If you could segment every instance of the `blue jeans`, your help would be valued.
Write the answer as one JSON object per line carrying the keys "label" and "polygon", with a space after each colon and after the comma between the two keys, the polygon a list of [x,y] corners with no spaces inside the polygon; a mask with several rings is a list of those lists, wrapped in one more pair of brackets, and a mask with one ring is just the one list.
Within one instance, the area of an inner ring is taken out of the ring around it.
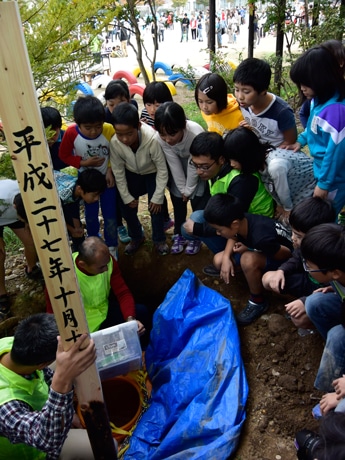
{"label": "blue jeans", "polygon": [[116,187],[106,188],[106,189],[100,196],[100,200],[91,204],[85,204],[85,216],[87,232],[88,236],[98,236],[100,228],[98,214],[99,216],[99,204],[100,202],[102,214],[104,219],[104,240],[108,247],[114,246],[118,246],[117,234],[116,211]]}
{"label": "blue jeans", "polygon": [[[126,170],[127,186],[130,194],[137,200],[143,195],[148,194],[148,202],[150,202],[156,188],[156,173],[141,175]],[[137,215],[138,213],[138,207],[132,208],[127,205],[124,205],[123,210],[123,216],[127,223],[129,236],[135,241],[141,240],[142,236],[142,227]],[[164,220],[163,205],[162,210],[156,214],[151,213],[152,239],[154,243],[166,242],[166,238],[164,230]]]}
{"label": "blue jeans", "polygon": [[329,330],[338,325],[342,322],[342,303],[340,297],[335,293],[330,292],[328,293],[323,293],[317,292],[307,297],[305,304],[306,313],[325,341],[328,335]]}
{"label": "blue jeans", "polygon": [[335,388],[331,385],[333,380],[342,376],[345,372],[345,328],[340,323],[338,325],[329,330],[327,336],[326,344],[324,348],[320,364],[314,385],[318,390],[326,392],[333,392]]}

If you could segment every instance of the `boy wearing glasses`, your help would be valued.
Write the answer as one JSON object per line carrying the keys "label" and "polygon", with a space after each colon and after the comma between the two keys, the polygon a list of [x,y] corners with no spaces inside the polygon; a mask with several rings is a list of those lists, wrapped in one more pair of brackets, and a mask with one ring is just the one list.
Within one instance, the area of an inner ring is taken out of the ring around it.
{"label": "boy wearing glasses", "polygon": [[289,217],[289,221],[292,231],[292,239],[294,250],[292,257],[285,262],[275,271],[269,271],[264,274],[262,279],[262,283],[265,289],[281,294],[287,294],[298,298],[285,305],[287,311],[296,327],[305,329],[310,327],[310,322],[305,313],[305,298],[321,286],[313,277],[312,273],[306,271],[304,267],[300,249],[301,243],[305,235],[309,230],[317,225],[324,223],[330,223],[335,221],[336,214],[331,202],[317,197],[310,197],[297,204],[292,210]]}
{"label": "boy wearing glasses", "polygon": [[345,374],[345,228],[333,223],[326,223],[317,226],[308,231],[301,244],[301,250],[305,263],[305,269],[320,283],[325,284],[329,283],[329,286],[316,290],[313,294],[307,297],[305,305],[306,313],[323,338],[326,342],[319,368],[314,385],[318,390],[333,392],[334,388],[332,382]]}

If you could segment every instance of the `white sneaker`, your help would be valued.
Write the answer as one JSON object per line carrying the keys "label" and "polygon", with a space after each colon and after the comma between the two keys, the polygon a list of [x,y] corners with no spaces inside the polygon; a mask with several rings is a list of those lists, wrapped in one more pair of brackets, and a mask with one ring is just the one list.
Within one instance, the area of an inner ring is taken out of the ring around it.
{"label": "white sneaker", "polygon": [[118,247],[112,246],[108,248],[110,253],[115,259],[117,262],[118,260]]}

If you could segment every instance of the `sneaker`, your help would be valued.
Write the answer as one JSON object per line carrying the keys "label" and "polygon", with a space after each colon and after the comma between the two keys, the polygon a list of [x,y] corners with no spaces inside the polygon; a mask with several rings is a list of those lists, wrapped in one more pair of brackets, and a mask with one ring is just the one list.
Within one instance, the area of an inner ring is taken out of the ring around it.
{"label": "sneaker", "polygon": [[144,237],[139,240],[131,240],[131,241],[125,248],[125,249],[124,253],[127,255],[132,255],[138,250],[141,245],[145,240],[145,238]]}
{"label": "sneaker", "polygon": [[165,232],[174,226],[174,221],[172,219],[168,219],[170,220],[164,221],[164,230]]}
{"label": "sneaker", "polygon": [[236,316],[237,324],[240,326],[245,326],[250,324],[261,316],[268,308],[267,302],[263,302],[259,304],[255,303],[250,300],[249,300],[245,308]]}
{"label": "sneaker", "polygon": [[180,235],[174,235],[173,238],[173,244],[171,248],[171,254],[179,254],[183,252],[184,248],[187,244],[187,240],[183,237]]}
{"label": "sneaker", "polygon": [[187,248],[186,246],[185,253],[187,255],[193,255],[197,254],[200,250],[202,243],[201,241],[197,240],[190,240],[192,241],[188,241]]}
{"label": "sneaker", "polygon": [[112,246],[108,248],[110,253],[115,259],[117,262],[118,258],[118,248],[116,246]]}
{"label": "sneaker", "polygon": [[124,226],[119,226],[117,232],[118,230],[118,237],[121,243],[125,244],[130,242],[131,241],[131,237],[128,235],[127,228]]}
{"label": "sneaker", "polygon": [[215,277],[220,276],[220,270],[219,270],[212,264],[205,266],[202,270],[203,273],[209,276],[211,276]]}
{"label": "sneaker", "polygon": [[155,243],[155,247],[158,254],[163,256],[169,254],[169,246],[164,242],[160,243]]}

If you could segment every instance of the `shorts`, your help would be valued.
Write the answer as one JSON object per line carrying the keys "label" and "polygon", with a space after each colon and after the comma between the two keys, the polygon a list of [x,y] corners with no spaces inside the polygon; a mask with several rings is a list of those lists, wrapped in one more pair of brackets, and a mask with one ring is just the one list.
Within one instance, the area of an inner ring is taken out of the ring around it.
{"label": "shorts", "polygon": [[5,226],[0,226],[0,238],[3,238],[3,235],[4,227],[8,227],[12,229],[18,229],[25,228],[25,223],[19,220],[12,223],[4,225]]}

